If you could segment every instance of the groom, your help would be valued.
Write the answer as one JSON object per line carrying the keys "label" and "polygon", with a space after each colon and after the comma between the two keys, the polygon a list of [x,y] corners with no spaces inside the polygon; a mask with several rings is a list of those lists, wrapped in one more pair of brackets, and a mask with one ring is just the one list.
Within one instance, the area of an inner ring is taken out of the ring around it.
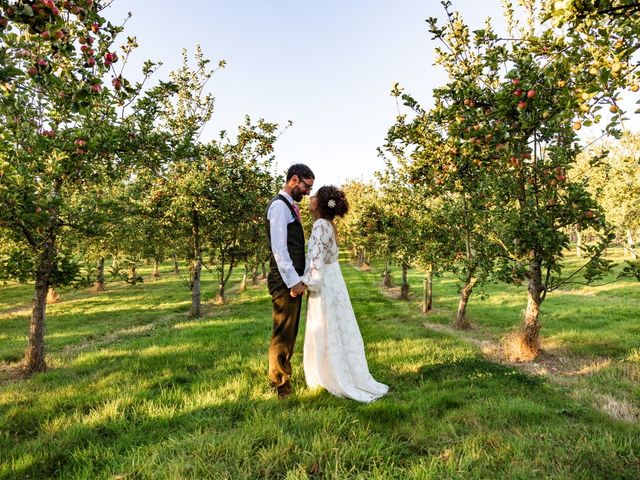
{"label": "groom", "polygon": [[273,327],[269,350],[269,380],[281,399],[290,395],[291,391],[290,379],[292,372],[291,361],[298,329],[302,298],[306,287],[299,278],[304,274],[305,260],[304,235],[298,207],[296,203],[311,192],[315,178],[313,172],[304,164],[294,164],[288,170],[284,187],[271,201],[266,212],[266,228],[268,245],[271,252],[270,261],[270,269],[267,279],[268,290],[272,298],[272,309]]}

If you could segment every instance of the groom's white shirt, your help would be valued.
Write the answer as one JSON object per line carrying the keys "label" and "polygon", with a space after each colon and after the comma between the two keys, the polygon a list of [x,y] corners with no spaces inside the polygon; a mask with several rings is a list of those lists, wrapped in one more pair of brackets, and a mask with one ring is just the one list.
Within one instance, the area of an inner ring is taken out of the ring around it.
{"label": "groom's white shirt", "polygon": [[[287,246],[287,225],[295,221],[295,217],[287,205],[282,201],[274,201],[271,205],[267,213],[267,218],[270,223],[270,232],[271,248],[277,264],[279,272],[284,282],[289,289],[300,282],[300,277],[295,270]],[[293,205],[294,202],[292,197],[283,190],[278,193],[283,196]]]}

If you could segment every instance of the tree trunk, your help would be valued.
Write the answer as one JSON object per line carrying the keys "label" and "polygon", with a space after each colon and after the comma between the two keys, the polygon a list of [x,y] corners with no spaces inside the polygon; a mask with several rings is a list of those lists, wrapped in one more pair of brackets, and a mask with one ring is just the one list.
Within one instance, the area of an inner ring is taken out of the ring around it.
{"label": "tree trunk", "polygon": [[427,269],[426,275],[423,281],[423,294],[422,313],[425,314],[429,313],[432,309],[433,275],[433,269],[430,265]]}
{"label": "tree trunk", "polygon": [[172,255],[174,266],[174,272],[175,274],[179,274],[179,267],[178,258],[176,254],[175,253]]}
{"label": "tree trunk", "polygon": [[471,329],[471,324],[467,315],[466,310],[470,296],[477,281],[473,274],[468,274],[465,284],[460,293],[460,298],[455,320],[453,327],[457,329]]}
{"label": "tree trunk", "polygon": [[389,288],[391,288],[392,284],[392,281],[390,269],[390,263],[388,258],[386,258],[385,261],[385,268],[383,274],[383,283],[384,287]]}
{"label": "tree trunk", "polygon": [[257,285],[258,283],[258,264],[255,264],[252,269],[252,283],[253,285]]}
{"label": "tree trunk", "polygon": [[[455,320],[453,326],[455,329],[471,329],[471,324],[467,315],[466,310],[468,302],[474,287],[477,281],[475,277],[475,268],[473,265],[473,252],[471,244],[471,232],[468,226],[468,222],[465,220],[465,238],[466,262],[467,275],[465,283],[460,293],[460,298]],[[466,197],[463,197],[465,201],[465,219],[466,217]]]}
{"label": "tree trunk", "polygon": [[363,263],[362,268],[367,271],[371,270],[370,263],[368,260],[368,255],[367,257],[366,249],[363,249]]}
{"label": "tree trunk", "polygon": [[194,318],[199,318],[201,314],[201,277],[202,261],[199,259],[197,259],[192,261],[192,302],[190,312],[190,316]]}
{"label": "tree trunk", "polygon": [[159,266],[160,260],[158,255],[154,256],[154,265],[153,267],[152,278],[157,279],[160,277]]}
{"label": "tree trunk", "polygon": [[403,262],[402,267],[402,282],[400,296],[399,298],[402,300],[408,300],[409,298],[409,285],[407,279],[408,266],[407,264]]}
{"label": "tree trunk", "polygon": [[225,284],[221,282],[219,284],[218,292],[215,299],[215,304],[218,305],[223,305],[226,303],[225,292]]}
{"label": "tree trunk", "polygon": [[627,238],[627,247],[633,260],[637,260],[638,257],[637,252],[635,246],[635,242],[632,231],[628,228],[626,232]]}
{"label": "tree trunk", "polygon": [[215,304],[218,305],[222,305],[226,303],[225,292],[225,287],[228,282],[233,270],[235,262],[235,256],[231,255],[229,266],[229,270],[225,276],[225,257],[224,253],[221,253],[220,262],[220,266],[218,267],[219,277],[219,285],[218,294],[216,295]]}
{"label": "tree trunk", "polygon": [[239,287],[239,292],[243,292],[246,291],[247,285],[248,276],[249,268],[246,264],[245,266],[245,270]]}
{"label": "tree trunk", "polygon": [[540,351],[539,333],[541,326],[539,322],[540,308],[543,298],[544,287],[542,281],[542,273],[540,261],[536,259],[531,262],[529,273],[528,302],[525,313],[522,336],[523,345],[533,357],[537,356]]}
{"label": "tree trunk", "polygon": [[40,257],[38,268],[36,272],[36,281],[33,301],[33,305],[29,333],[28,344],[24,360],[25,368],[28,373],[33,373],[46,371],[47,367],[45,359],[45,346],[44,342],[46,313],[46,300],[49,288],[49,280],[56,253],[55,242],[56,244],[56,237],[55,233],[50,233]]}
{"label": "tree trunk", "polygon": [[93,292],[100,292],[105,291],[105,279],[104,272],[105,260],[104,256],[101,256],[98,261],[97,268],[97,273],[96,282],[94,283]]}
{"label": "tree trunk", "polygon": [[387,288],[391,288],[393,284],[391,273],[389,269],[386,269],[383,274],[383,285]]}
{"label": "tree trunk", "polygon": [[137,266],[135,262],[131,262],[129,273],[129,281],[132,285],[136,285],[138,283],[137,272]]}
{"label": "tree trunk", "polygon": [[582,256],[582,234],[580,231],[576,231],[576,253],[577,257],[581,258]]}
{"label": "tree trunk", "polygon": [[190,313],[191,317],[195,318],[199,318],[201,314],[201,281],[202,255],[199,238],[199,214],[194,208],[192,211],[192,237],[194,258],[192,262],[192,301]]}
{"label": "tree trunk", "polygon": [[266,261],[261,263],[262,273],[262,279],[266,279],[267,277]]}

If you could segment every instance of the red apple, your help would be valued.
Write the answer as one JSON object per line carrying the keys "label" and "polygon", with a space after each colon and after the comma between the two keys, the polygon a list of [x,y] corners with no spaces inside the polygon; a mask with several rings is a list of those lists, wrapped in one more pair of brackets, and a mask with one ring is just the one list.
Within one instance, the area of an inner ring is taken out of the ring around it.
{"label": "red apple", "polygon": [[519,101],[517,106],[519,109],[523,109],[526,108],[527,105],[526,102],[522,101]]}
{"label": "red apple", "polygon": [[31,76],[35,76],[37,73],[37,68],[34,66],[32,66],[27,69],[27,74]]}
{"label": "red apple", "polygon": [[520,97],[522,95],[523,91],[519,88],[518,88],[513,91],[515,92],[513,92],[516,97]]}
{"label": "red apple", "polygon": [[87,60],[87,64],[90,68],[91,67],[95,66],[96,62],[96,61],[94,57],[89,57]]}
{"label": "red apple", "polygon": [[42,39],[47,40],[51,39],[50,38],[50,32],[48,31],[43,31],[40,35]]}
{"label": "red apple", "polygon": [[518,86],[520,84],[520,80],[518,79],[514,79],[513,78],[512,83],[514,86]]}
{"label": "red apple", "polygon": [[528,90],[527,95],[528,98],[534,98],[536,95],[536,91],[532,89],[530,90]]}

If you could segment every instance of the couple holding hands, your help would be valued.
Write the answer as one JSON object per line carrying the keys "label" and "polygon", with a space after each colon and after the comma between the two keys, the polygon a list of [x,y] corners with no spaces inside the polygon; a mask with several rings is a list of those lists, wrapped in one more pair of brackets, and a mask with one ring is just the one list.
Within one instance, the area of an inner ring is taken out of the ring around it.
{"label": "couple holding hands", "polygon": [[310,198],[309,209],[314,221],[305,257],[305,239],[297,203],[312,192],[315,176],[305,164],[294,164],[288,170],[284,187],[271,201],[266,212],[267,241],[271,252],[267,285],[272,298],[273,329],[269,349],[269,380],[281,399],[291,395],[291,362],[298,330],[303,293],[308,290],[303,362],[306,382],[309,387],[322,387],[334,395],[368,403],[387,393],[389,387],[376,381],[370,374],[365,356],[364,345],[338,261],[337,233],[333,221],[336,216],[344,216],[350,208],[343,191],[333,186],[323,186]]}

